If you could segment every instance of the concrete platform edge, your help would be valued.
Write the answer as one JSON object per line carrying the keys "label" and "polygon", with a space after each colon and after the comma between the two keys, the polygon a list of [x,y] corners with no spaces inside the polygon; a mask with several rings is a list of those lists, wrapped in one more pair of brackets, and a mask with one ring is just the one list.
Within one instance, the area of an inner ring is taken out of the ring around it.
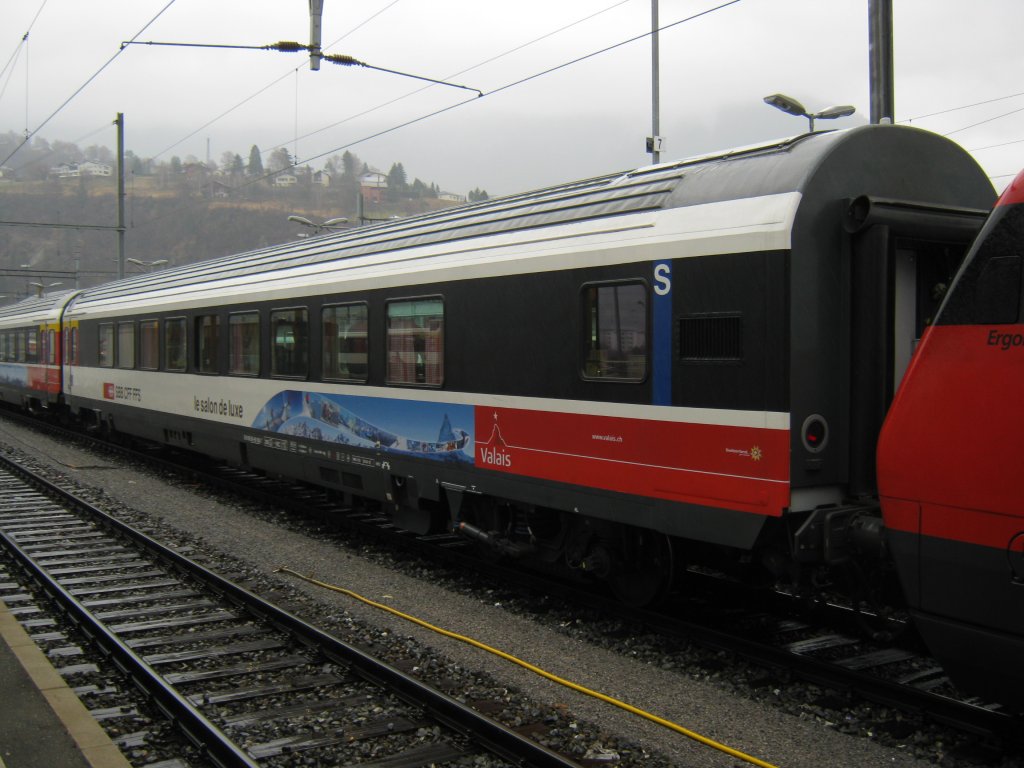
{"label": "concrete platform edge", "polygon": [[0,638],[12,651],[23,668],[72,738],[85,759],[92,768],[131,768],[131,764],[124,756],[55,669],[0,599]]}

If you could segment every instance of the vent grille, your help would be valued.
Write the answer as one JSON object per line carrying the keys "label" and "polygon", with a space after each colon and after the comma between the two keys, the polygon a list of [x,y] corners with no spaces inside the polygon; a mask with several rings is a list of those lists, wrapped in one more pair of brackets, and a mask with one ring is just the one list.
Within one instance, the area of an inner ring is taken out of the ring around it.
{"label": "vent grille", "polygon": [[743,360],[743,322],[742,315],[738,313],[728,314],[707,314],[686,316],[679,319],[679,356],[681,361],[697,363],[738,362]]}

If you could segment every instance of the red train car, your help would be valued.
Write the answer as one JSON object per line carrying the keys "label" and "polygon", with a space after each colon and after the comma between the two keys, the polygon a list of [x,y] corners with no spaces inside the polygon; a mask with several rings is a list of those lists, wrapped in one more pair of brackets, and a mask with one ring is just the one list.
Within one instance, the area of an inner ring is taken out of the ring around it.
{"label": "red train car", "polygon": [[878,456],[879,491],[891,551],[921,635],[953,679],[965,689],[1006,702],[1024,702],[1024,392],[1024,323],[1022,319],[1022,255],[1024,251],[1024,170],[1000,198],[955,279],[932,327],[925,333],[893,403],[880,438]]}
{"label": "red train car", "polygon": [[15,304],[0,307],[0,400],[37,411],[56,407],[63,400],[62,362],[62,318],[65,310],[78,291],[64,291],[37,297],[27,298]]}

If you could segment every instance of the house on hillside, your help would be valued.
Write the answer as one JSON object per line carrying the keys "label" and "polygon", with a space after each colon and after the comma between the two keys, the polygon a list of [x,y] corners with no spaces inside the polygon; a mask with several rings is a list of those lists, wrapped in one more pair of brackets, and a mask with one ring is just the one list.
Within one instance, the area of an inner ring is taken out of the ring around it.
{"label": "house on hillside", "polygon": [[438,199],[449,202],[458,203],[465,203],[467,200],[466,196],[451,193],[443,192],[438,194]]}
{"label": "house on hillside", "polygon": [[112,176],[113,172],[112,166],[106,163],[101,163],[90,161],[86,161],[78,165],[79,175],[107,177]]}
{"label": "house on hillside", "polygon": [[325,187],[330,187],[331,175],[326,171],[320,170],[322,171],[317,171],[312,174],[312,183]]}
{"label": "house on hillside", "polygon": [[50,175],[59,178],[69,178],[78,177],[80,174],[78,164],[70,163],[63,163],[50,169]]}
{"label": "house on hillside", "polygon": [[214,199],[227,199],[231,197],[232,188],[220,181],[212,180],[203,185],[203,196]]}
{"label": "house on hillside", "polygon": [[113,176],[113,167],[109,164],[90,161],[85,161],[81,163],[63,163],[50,169],[50,175],[61,179],[68,178],[76,178],[84,176],[105,177]]}
{"label": "house on hillside", "polygon": [[368,202],[379,203],[383,202],[386,194],[388,184],[386,175],[377,171],[370,171],[360,176],[360,186],[364,201]]}
{"label": "house on hillside", "polygon": [[298,177],[293,174],[287,173],[280,173],[274,177],[273,185],[277,187],[292,187],[298,184]]}

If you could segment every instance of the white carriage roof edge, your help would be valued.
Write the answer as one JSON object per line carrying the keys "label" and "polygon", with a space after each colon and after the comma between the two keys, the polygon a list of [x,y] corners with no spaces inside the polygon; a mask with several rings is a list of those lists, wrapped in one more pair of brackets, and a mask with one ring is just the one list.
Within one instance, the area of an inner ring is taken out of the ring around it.
{"label": "white carriage roof edge", "polygon": [[[799,191],[832,148],[854,133],[879,129],[876,125],[848,130],[807,135],[788,140],[594,178],[365,227],[142,275],[90,289],[75,303],[79,306],[127,295],[136,296],[155,287],[198,285],[212,279],[227,279],[315,263],[329,262],[374,253],[397,252],[426,244],[458,241],[586,221],[713,202]],[[893,130],[918,131],[892,126]]]}
{"label": "white carriage roof edge", "polygon": [[800,203],[800,192],[791,192],[618,217],[611,220],[596,220],[528,231],[535,236],[524,239],[522,231],[471,240],[432,244],[400,251],[319,262],[261,273],[233,276],[186,286],[154,286],[153,291],[140,295],[121,295],[85,304],[76,302],[68,318],[115,316],[127,312],[158,312],[168,308],[185,310],[229,302],[253,303],[264,300],[298,298],[309,295],[311,281],[315,281],[317,294],[344,293],[367,287],[384,289],[430,283],[561,270],[589,266],[645,262],[666,258],[684,258],[720,253],[787,249],[790,244],[792,222]]}
{"label": "white carriage roof edge", "polygon": [[44,322],[57,322],[66,308],[81,291],[77,289],[68,289],[58,292],[48,293],[40,297],[29,297],[13,304],[0,306],[0,329],[9,329]]}

